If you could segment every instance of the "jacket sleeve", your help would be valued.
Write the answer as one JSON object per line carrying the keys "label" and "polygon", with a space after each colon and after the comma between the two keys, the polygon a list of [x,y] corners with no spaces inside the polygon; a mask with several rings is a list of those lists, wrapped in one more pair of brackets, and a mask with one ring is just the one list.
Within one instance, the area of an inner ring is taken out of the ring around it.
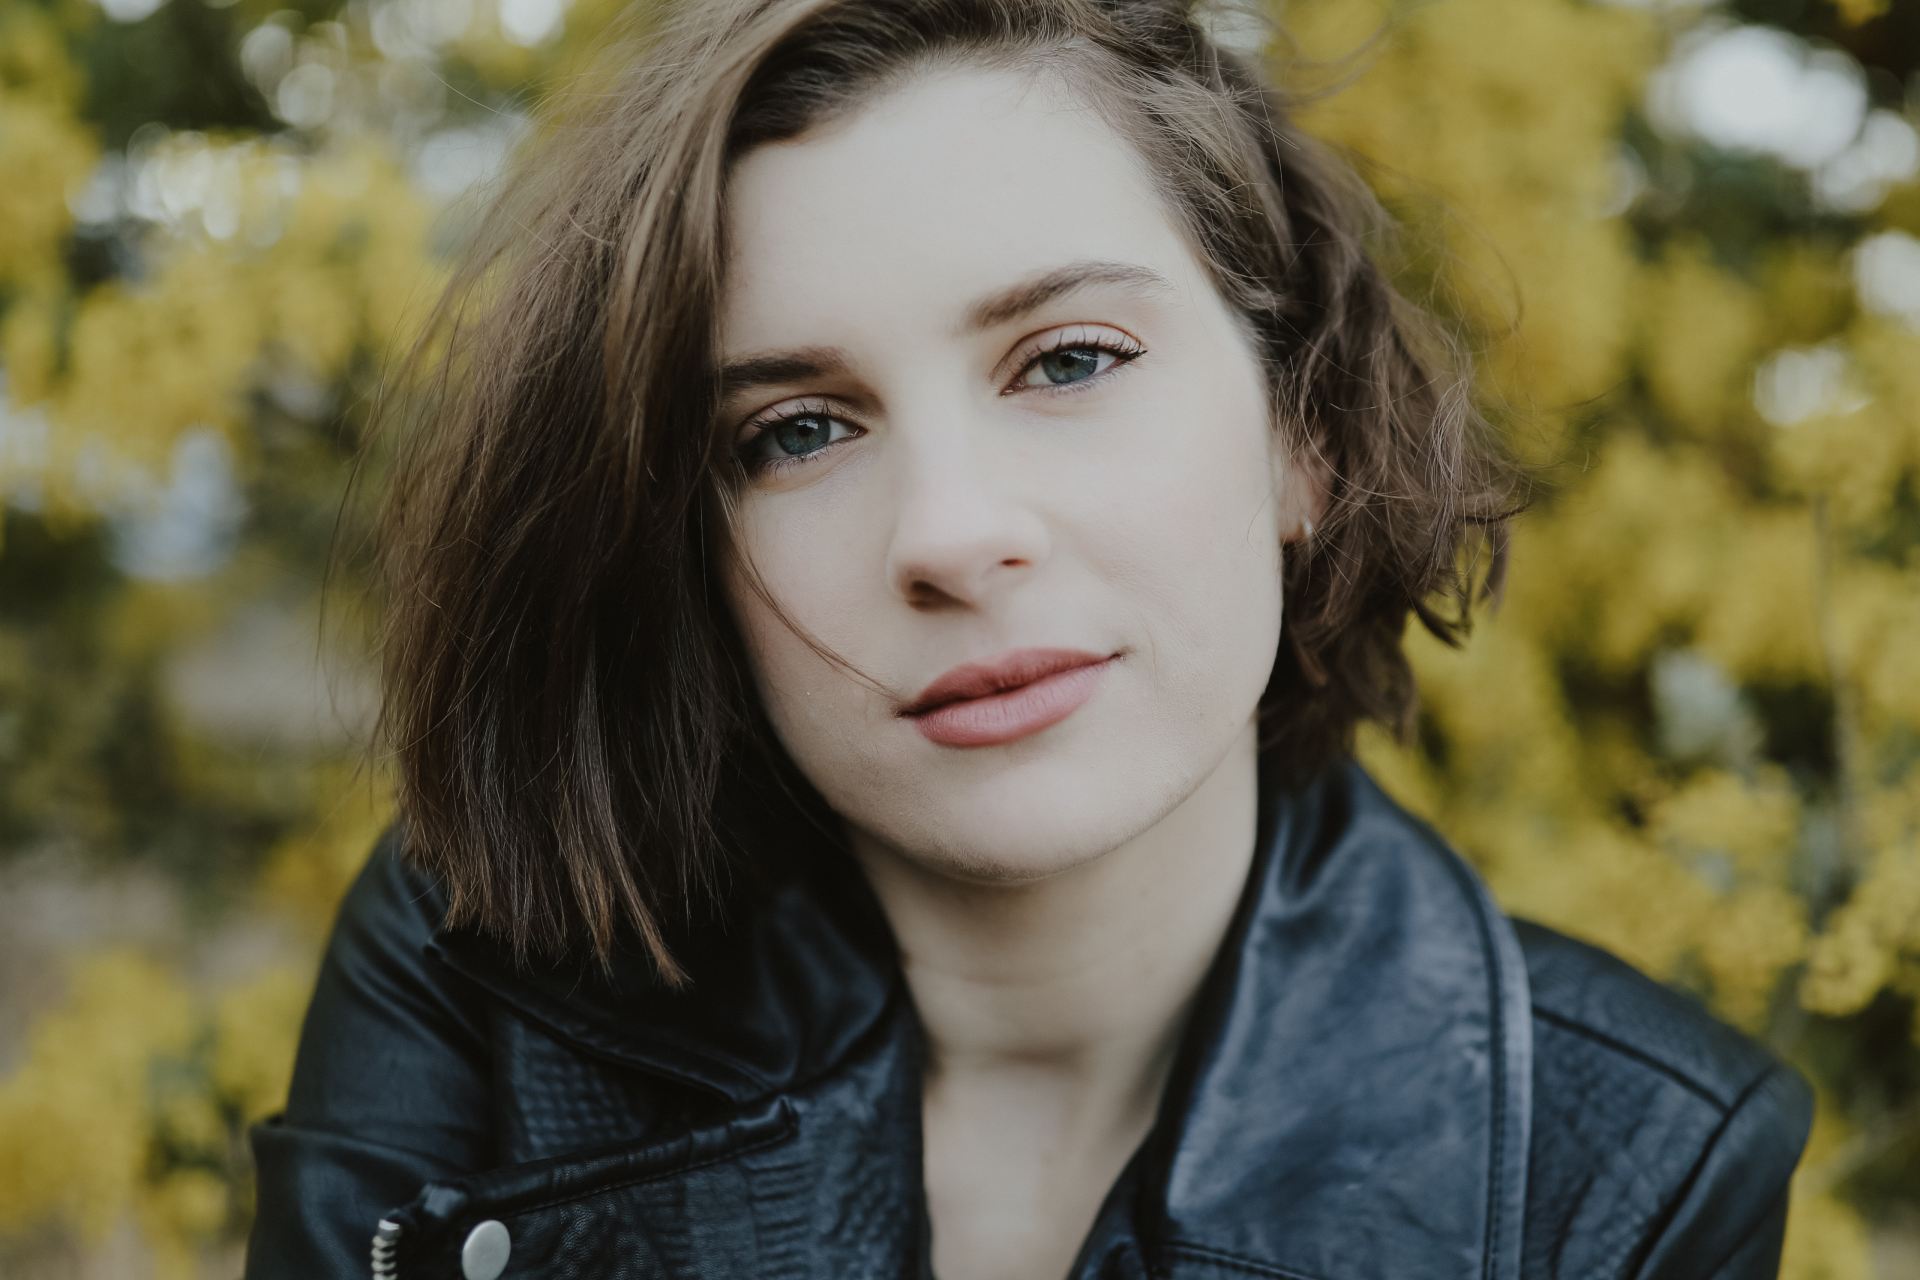
{"label": "jacket sleeve", "polygon": [[1788,1208],[1790,1178],[1804,1148],[1812,1122],[1813,1094],[1803,1078],[1788,1067],[1771,1063],[1738,1097],[1696,1164],[1634,1276],[1639,1280],[1774,1280],[1778,1276]]}
{"label": "jacket sleeve", "polygon": [[400,857],[398,823],[382,835],[338,910],[304,1021],[285,1108],[252,1127],[249,1134],[257,1176],[257,1206],[246,1253],[245,1280],[363,1277],[370,1273],[371,1243],[383,1212],[412,1198],[426,1179],[484,1168],[490,1154],[487,1041],[480,997],[421,949],[438,924],[441,901],[429,882]]}

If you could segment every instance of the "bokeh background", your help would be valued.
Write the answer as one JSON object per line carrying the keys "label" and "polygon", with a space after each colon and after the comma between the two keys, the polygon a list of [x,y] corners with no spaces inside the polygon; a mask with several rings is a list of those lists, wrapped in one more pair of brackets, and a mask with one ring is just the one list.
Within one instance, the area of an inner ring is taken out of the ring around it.
{"label": "bokeh background", "polygon": [[[1817,1128],[1794,1185],[1784,1273],[1795,1280],[1920,1276],[1920,133],[1920,0],[1422,0],[1285,0],[1284,77],[1323,90],[1304,120],[1356,154],[1409,233],[1384,251],[1408,289],[1464,326],[1500,419],[1554,481],[1517,530],[1507,599],[1460,652],[1408,632],[1427,701],[1411,748],[1367,733],[1363,757],[1392,792],[1455,839],[1510,909],[1599,942],[1765,1040],[1818,1084]],[[317,955],[337,899],[390,812],[390,772],[363,748],[375,699],[365,538],[385,451],[367,427],[383,369],[409,335],[509,149],[536,134],[540,103],[577,81],[621,4],[597,0],[0,0],[0,1276],[236,1278],[253,1197],[244,1127],[279,1106]]]}

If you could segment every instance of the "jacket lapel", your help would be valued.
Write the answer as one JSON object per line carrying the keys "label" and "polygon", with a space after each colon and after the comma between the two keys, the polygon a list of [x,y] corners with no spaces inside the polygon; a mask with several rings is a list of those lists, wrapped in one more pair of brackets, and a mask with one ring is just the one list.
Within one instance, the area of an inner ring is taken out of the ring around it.
{"label": "jacket lapel", "polygon": [[[1351,760],[1291,790],[1262,755],[1258,850],[1229,931],[1202,988],[1153,1130],[1108,1194],[1076,1263],[1071,1280],[1120,1280],[1152,1272],[1179,1280],[1267,1275],[1315,1280],[1518,1280],[1529,1127],[1530,1020],[1524,963],[1512,931],[1471,869],[1430,828],[1401,809]],[[780,1095],[797,1103],[797,1138],[751,1156],[753,1193],[734,1207],[755,1221],[755,1237],[790,1261],[758,1275],[853,1274],[799,1264],[800,1255],[858,1237],[868,1275],[878,1248],[894,1260],[884,1275],[931,1277],[920,1149],[918,1029],[879,906],[847,861],[812,847],[789,861],[806,872],[759,896],[726,932],[689,933],[680,943],[698,980],[690,993],[661,991],[632,952],[609,983],[578,969],[517,972],[485,941],[442,928],[431,948],[529,1016],[593,1055],[664,1075],[749,1111]]]}
{"label": "jacket lapel", "polygon": [[1530,1113],[1531,1045],[1528,987],[1518,942],[1472,870],[1429,827],[1398,808],[1359,766],[1348,761],[1262,816],[1267,837],[1219,967],[1209,978],[1195,1034],[1163,1107],[1163,1163],[1157,1171],[1158,1248],[1173,1276],[1245,1275],[1236,1262],[1318,1280],[1388,1275],[1403,1280],[1514,1280],[1519,1274]]}

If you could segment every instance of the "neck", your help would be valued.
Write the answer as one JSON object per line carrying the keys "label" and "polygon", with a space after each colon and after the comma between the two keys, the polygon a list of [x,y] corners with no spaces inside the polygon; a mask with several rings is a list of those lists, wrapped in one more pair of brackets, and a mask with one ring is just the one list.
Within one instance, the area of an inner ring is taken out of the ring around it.
{"label": "neck", "polygon": [[1229,925],[1253,856],[1258,795],[1255,742],[1251,725],[1213,771],[1156,824],[1117,848],[1043,880],[995,884],[957,881],[899,854],[854,846],[899,943],[903,969],[926,1035],[929,1093],[1045,1092],[1061,1101],[1056,1113],[1068,1127],[1091,1131],[1119,1124],[1135,1128],[1156,1104],[1194,998]]}

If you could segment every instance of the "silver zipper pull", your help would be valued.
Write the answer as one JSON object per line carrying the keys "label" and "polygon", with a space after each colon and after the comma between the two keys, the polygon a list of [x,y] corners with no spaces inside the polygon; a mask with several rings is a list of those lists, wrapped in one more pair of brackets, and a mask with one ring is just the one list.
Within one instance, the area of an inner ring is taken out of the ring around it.
{"label": "silver zipper pull", "polygon": [[401,1225],[383,1217],[379,1223],[378,1229],[372,1240],[372,1280],[397,1280],[398,1273],[396,1256],[397,1244],[401,1231]]}

